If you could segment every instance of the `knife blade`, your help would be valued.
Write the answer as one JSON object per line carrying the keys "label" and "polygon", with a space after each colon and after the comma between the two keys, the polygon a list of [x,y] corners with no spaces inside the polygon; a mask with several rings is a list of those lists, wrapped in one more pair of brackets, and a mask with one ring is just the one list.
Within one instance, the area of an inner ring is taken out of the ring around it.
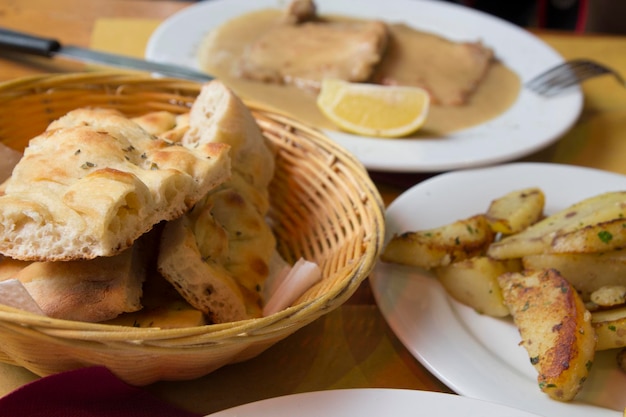
{"label": "knife blade", "polygon": [[146,71],[172,77],[202,82],[211,81],[214,77],[196,70],[180,66],[144,60],[126,56],[97,51],[76,46],[63,45],[56,39],[37,36],[21,32],[0,28],[0,50],[17,52],[50,58],[61,57],[81,62],[103,64],[114,67]]}

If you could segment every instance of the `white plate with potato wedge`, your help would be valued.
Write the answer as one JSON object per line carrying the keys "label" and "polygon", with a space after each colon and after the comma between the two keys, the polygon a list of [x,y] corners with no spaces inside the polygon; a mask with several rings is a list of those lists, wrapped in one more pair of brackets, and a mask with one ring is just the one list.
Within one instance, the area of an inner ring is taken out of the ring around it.
{"label": "white plate with potato wedge", "polygon": [[[319,129],[353,154],[370,170],[386,172],[437,172],[483,166],[514,160],[541,150],[561,137],[576,121],[582,108],[582,91],[577,87],[563,95],[546,99],[522,87],[497,114],[463,126],[434,126],[441,122],[445,124],[463,119],[455,109],[452,117],[431,105],[425,125],[415,134],[398,139],[391,139],[358,135],[338,130],[315,106],[315,95],[293,94],[284,90],[278,91],[263,83],[246,84],[213,68],[212,73],[224,81],[243,97],[289,113],[293,117]],[[400,24],[456,42],[480,42],[492,49],[499,61],[518,77],[516,87],[547,69],[563,62],[563,58],[551,47],[529,32],[505,21],[474,9],[443,1],[393,0],[316,0],[318,13],[323,16],[342,16],[367,20],[378,19],[390,24]],[[205,39],[225,23],[248,13],[266,9],[283,9],[290,0],[212,0],[194,4],[169,17],[151,35],[145,53],[147,59],[159,62],[173,63],[207,71],[203,55],[222,60],[225,53],[206,53]],[[484,95],[487,109],[491,111],[494,102],[501,99],[509,88],[501,88]]]}
{"label": "white plate with potato wedge", "polygon": [[[370,278],[373,293],[384,317],[394,332],[411,353],[442,382],[461,395],[496,402],[550,417],[619,417],[626,406],[626,372],[620,369],[616,357],[619,349],[596,351],[590,371],[579,392],[571,401],[555,401],[540,389],[538,375],[523,344],[520,332],[510,316],[500,317],[480,313],[452,297],[432,270],[390,262],[379,261]],[[514,191],[534,187],[541,189],[545,197],[544,215],[549,216],[583,200],[602,194],[626,191],[626,176],[588,168],[547,163],[513,163],[498,166],[457,171],[433,177],[407,190],[389,206],[386,215],[386,247],[396,234],[436,229],[488,211],[491,202]]]}

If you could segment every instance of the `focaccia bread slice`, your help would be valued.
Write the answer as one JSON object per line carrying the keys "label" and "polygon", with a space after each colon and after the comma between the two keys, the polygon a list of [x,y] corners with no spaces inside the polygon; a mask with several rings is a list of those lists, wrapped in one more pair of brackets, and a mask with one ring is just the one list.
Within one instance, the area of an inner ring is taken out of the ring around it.
{"label": "focaccia bread slice", "polygon": [[117,111],[106,109],[84,109],[73,111],[53,122],[43,134],[31,140],[22,157],[5,186],[5,195],[0,196],[0,253],[16,259],[39,261],[53,261],[85,259],[119,254],[159,222],[180,217],[210,190],[227,180],[230,176],[229,146],[222,143],[205,143],[192,147],[187,147],[168,140],[157,138]]}
{"label": "focaccia bread slice", "polygon": [[[234,321],[261,315],[261,290],[268,275],[270,259],[275,250],[275,237],[265,218],[269,205],[268,185],[273,177],[275,164],[274,157],[250,111],[234,93],[217,81],[204,86],[190,113],[189,127],[181,142],[186,146],[197,146],[209,143],[225,143],[231,146],[232,178],[209,193],[189,212],[180,220],[166,224],[162,237],[158,265],[159,272],[174,285],[189,303],[203,312],[214,322]],[[177,124],[166,135],[180,128]]]}
{"label": "focaccia bread slice", "polygon": [[94,322],[112,319],[123,313],[133,312],[141,309],[142,283],[146,277],[149,253],[142,244],[137,243],[117,256],[101,257],[91,260],[82,260],[62,262],[30,262],[16,261],[6,258],[0,261],[0,280],[13,278],[19,281],[41,309],[47,316],[60,319]]}
{"label": "focaccia bread slice", "polygon": [[[182,138],[183,145],[191,148],[213,144],[228,144],[231,148],[230,154],[233,174],[237,173],[242,176],[244,180],[255,188],[267,198],[268,192],[267,188],[274,175],[275,159],[258,125],[251,112],[239,98],[229,89],[219,82],[210,82],[203,87],[189,114],[189,128]],[[266,210],[268,206],[263,206],[262,209]]]}
{"label": "focaccia bread slice", "polygon": [[157,136],[161,139],[177,142],[181,142],[184,135],[189,129],[189,112],[181,114],[176,114],[166,111],[156,111],[137,116],[131,119],[149,133]]}
{"label": "focaccia bread slice", "polygon": [[[227,250],[220,254],[219,261],[238,282],[249,291],[257,294],[267,277],[269,269],[269,261],[275,250],[275,237],[263,214],[237,189],[227,185],[211,192],[203,202],[202,210],[211,214],[215,221],[226,233],[228,245]],[[204,242],[210,241],[210,233],[204,229],[205,222],[204,217],[196,218],[194,233],[199,243],[200,250],[204,257],[210,256],[214,257],[218,254],[211,250],[211,245],[207,246]],[[192,213],[185,215],[191,217]]]}
{"label": "focaccia bread slice", "polygon": [[[188,217],[184,216],[179,219],[169,223],[164,230],[158,261],[158,270],[177,290],[182,297],[191,305],[206,315],[210,323],[219,323],[236,321],[248,318],[248,305],[244,296],[243,289],[219,262],[203,258]],[[212,238],[212,244],[226,249],[227,243],[223,235],[216,233]],[[212,230],[219,232],[218,226]]]}
{"label": "focaccia bread slice", "polygon": [[229,181],[264,214],[269,208],[268,186],[275,169],[275,156],[264,139],[261,131],[250,111],[237,96],[220,82],[214,80],[203,87],[190,112],[178,115],[165,111],[152,112],[132,119],[145,130],[163,139],[179,142],[188,148],[194,148],[200,144],[221,143],[230,145],[231,168],[232,174]]}
{"label": "focaccia bread slice", "polygon": [[269,261],[275,250],[275,238],[263,215],[235,189],[227,184],[212,192],[181,219],[167,224],[164,228],[158,262],[158,269],[165,278],[173,284],[190,304],[206,314],[213,323],[233,321],[260,316],[263,303],[261,291],[269,272]]}

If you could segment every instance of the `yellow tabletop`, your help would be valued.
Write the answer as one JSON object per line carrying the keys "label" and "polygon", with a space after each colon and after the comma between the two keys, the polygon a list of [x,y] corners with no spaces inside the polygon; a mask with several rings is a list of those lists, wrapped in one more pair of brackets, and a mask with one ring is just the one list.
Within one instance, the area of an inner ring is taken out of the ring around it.
{"label": "yellow tabletop", "polygon": [[[225,367],[197,380],[156,383],[145,388],[161,397],[190,411],[208,413],[255,400],[299,392],[343,388],[382,387],[452,392],[413,357],[394,335],[379,312],[366,283],[347,304],[312,323],[250,361]],[[190,4],[182,1],[146,0],[0,0],[0,26],[57,38],[62,42],[132,55],[141,56],[146,42],[154,28],[166,17]],[[524,159],[586,166],[626,174],[626,90],[608,76],[584,83],[585,104],[582,115],[573,128],[552,146]],[[537,35],[567,58],[584,57],[600,60],[626,74],[626,36],[578,35],[563,33],[541,32]],[[0,53],[0,82],[27,75],[84,70],[80,64]],[[388,174],[371,173],[386,203],[390,202],[408,187],[425,178],[423,174]],[[0,396],[38,377],[23,369],[0,363]]]}
{"label": "yellow tabletop", "polygon": [[[591,167],[626,174],[626,89],[618,84],[614,78],[606,76],[587,81],[583,84],[584,98],[584,106],[582,114],[575,126],[554,147],[554,154],[550,157],[550,161]],[[541,38],[568,59],[585,57],[596,60],[616,69],[626,75],[626,36],[599,36],[540,34]]]}

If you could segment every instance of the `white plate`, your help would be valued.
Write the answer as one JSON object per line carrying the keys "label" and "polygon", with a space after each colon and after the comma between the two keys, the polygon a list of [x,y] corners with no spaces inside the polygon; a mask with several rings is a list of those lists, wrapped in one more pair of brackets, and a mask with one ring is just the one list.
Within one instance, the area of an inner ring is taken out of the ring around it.
{"label": "white plate", "polygon": [[342,389],[296,394],[259,401],[212,414],[211,417],[317,417],[321,416],[334,417],[379,417],[383,416],[404,417],[426,416],[453,417],[539,417],[523,411],[500,405],[450,394],[410,390],[390,389]]}
{"label": "white plate", "polygon": [[[539,390],[535,372],[523,347],[519,346],[520,336],[512,321],[484,316],[450,298],[432,275],[411,268],[379,262],[370,278],[374,295],[383,315],[397,336],[419,361],[443,382],[456,392],[466,396],[501,403],[551,417],[620,417],[626,404],[626,374],[618,370],[614,352],[597,353],[591,373],[575,402],[563,403],[551,400]],[[555,164],[517,163],[495,167],[458,171],[437,176],[418,184],[404,193],[389,206],[386,216],[386,236],[387,240],[395,233],[436,227],[486,210],[491,200],[516,189],[534,186],[541,187],[546,196],[546,213],[552,213],[582,199],[605,191],[626,189],[626,176],[585,168]]]}
{"label": "white plate", "polygon": [[[566,95],[549,99],[542,98],[524,89],[512,107],[499,117],[481,125],[451,134],[444,138],[427,138],[400,140],[366,138],[327,130],[327,135],[349,150],[369,169],[392,172],[434,172],[482,166],[513,160],[540,150],[558,139],[576,120],[582,108],[582,94],[579,88]],[[507,22],[478,11],[442,1],[394,0],[316,0],[320,13],[348,15],[365,18],[376,18],[391,22],[403,22],[419,29],[442,35],[454,40],[482,40],[495,50],[497,56],[520,76],[522,83],[546,69],[563,61],[562,57],[535,36]],[[212,0],[195,4],[166,19],[156,30],[149,40],[145,57],[155,61],[173,63],[200,69],[197,60],[197,49],[200,42],[211,29],[231,18],[256,9],[285,7],[287,0]]]}

